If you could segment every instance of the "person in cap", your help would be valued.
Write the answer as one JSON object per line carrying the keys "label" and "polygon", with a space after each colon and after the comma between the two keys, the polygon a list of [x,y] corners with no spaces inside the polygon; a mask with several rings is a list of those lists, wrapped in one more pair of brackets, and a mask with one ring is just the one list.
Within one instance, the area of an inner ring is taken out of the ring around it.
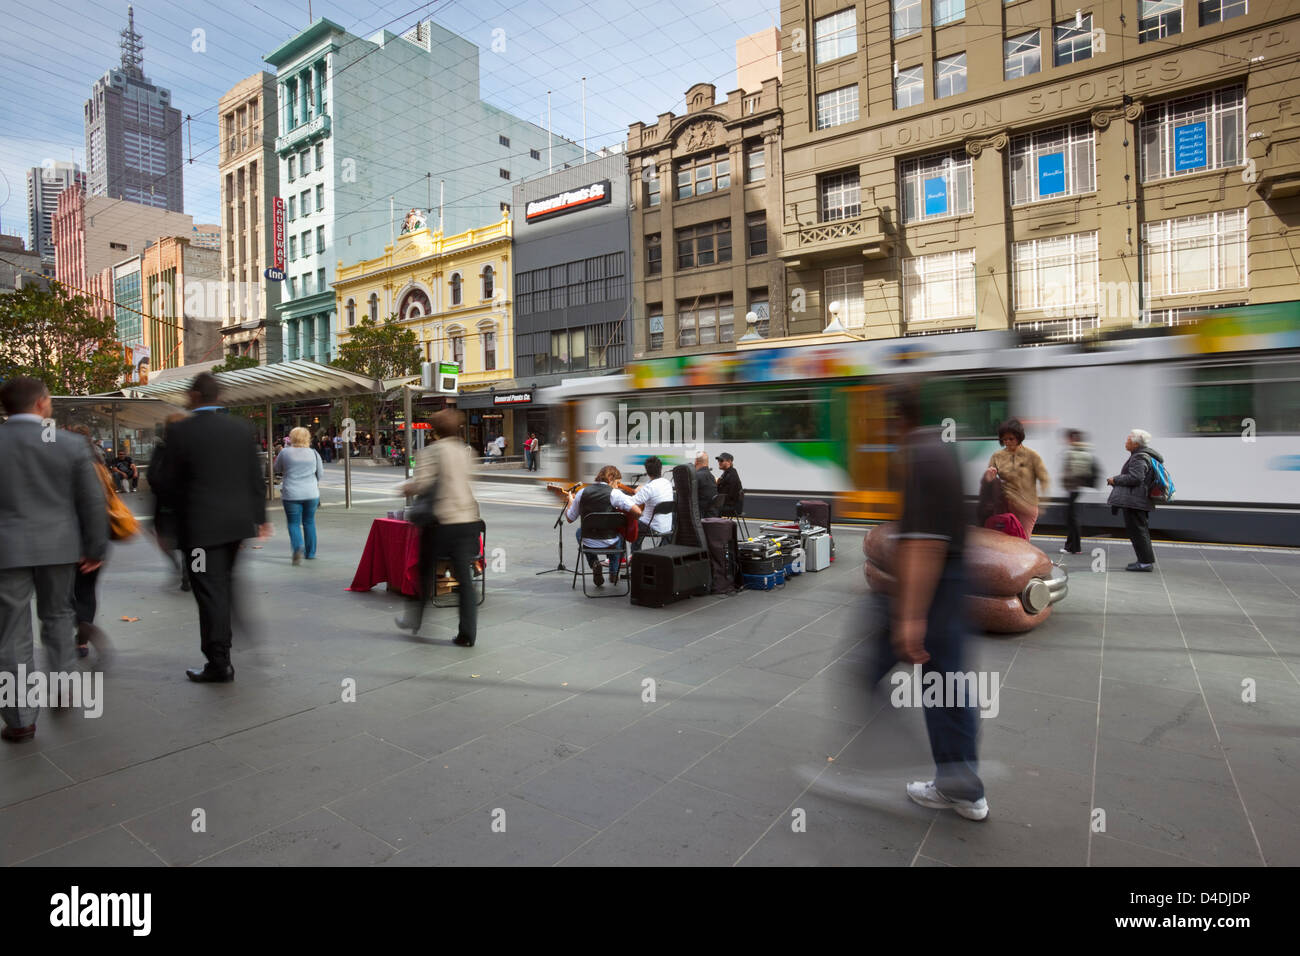
{"label": "person in cap", "polygon": [[715,505],[721,517],[733,517],[743,513],[743,485],[735,468],[733,454],[723,451],[716,459],[721,473],[717,479],[717,498]]}

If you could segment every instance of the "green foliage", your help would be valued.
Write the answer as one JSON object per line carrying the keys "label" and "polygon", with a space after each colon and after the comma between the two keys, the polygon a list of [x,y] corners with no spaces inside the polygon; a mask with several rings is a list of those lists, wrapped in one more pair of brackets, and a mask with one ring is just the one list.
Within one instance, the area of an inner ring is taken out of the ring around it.
{"label": "green foliage", "polygon": [[[349,340],[340,345],[338,357],[330,364],[340,368],[382,380],[417,374],[420,368],[422,357],[415,331],[402,327],[395,314],[379,324],[367,317],[350,330]],[[393,403],[381,396],[377,398],[357,398],[352,400],[352,414],[357,421],[371,419],[377,454],[381,419],[389,417]]]}
{"label": "green foliage", "polygon": [[100,318],[91,313],[89,298],[71,294],[58,283],[51,283],[49,291],[30,286],[0,297],[0,380],[15,375],[33,376],[44,381],[53,395],[88,395],[116,390],[130,370],[122,346],[117,340],[116,321],[112,318]]}
{"label": "green foliage", "polygon": [[228,357],[224,363],[213,367],[210,371],[214,374],[258,367],[262,364],[259,361],[248,356],[241,356],[237,355]]}

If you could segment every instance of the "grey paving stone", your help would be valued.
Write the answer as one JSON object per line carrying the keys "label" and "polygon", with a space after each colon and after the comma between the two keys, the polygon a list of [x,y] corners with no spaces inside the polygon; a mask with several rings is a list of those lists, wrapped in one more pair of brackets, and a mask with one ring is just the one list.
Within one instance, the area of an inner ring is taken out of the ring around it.
{"label": "grey paving stone", "polygon": [[320,808],[260,834],[200,862],[202,866],[364,866],[382,863],[395,853],[393,848],[330,811]]}
{"label": "grey paving stone", "polygon": [[[551,866],[558,862],[599,831],[515,797],[505,796],[497,802],[500,806],[484,806],[464,814],[437,830],[427,838],[405,848],[387,860],[385,866],[460,866],[483,867],[516,866]],[[498,808],[503,814],[493,814]]]}
{"label": "grey paving stone", "polygon": [[1097,700],[1102,661],[1102,653],[1089,649],[1024,646],[1008,669],[1001,673],[1002,685],[1008,688],[1093,701]]}
{"label": "grey paving stone", "polygon": [[[203,792],[127,821],[126,829],[170,864],[192,864],[311,810],[401,772],[420,758],[370,737],[357,736],[332,747],[316,751],[260,773]],[[204,810],[207,829],[196,833],[193,828],[193,809]]]}
{"label": "grey paving stone", "polygon": [[651,714],[612,734],[583,752],[589,759],[609,766],[636,769],[667,780],[678,776],[706,754],[725,743],[726,738],[706,731],[696,730]]}
{"label": "grey paving stone", "polygon": [[762,833],[770,821],[768,814],[759,806],[744,798],[711,790],[683,781],[674,781],[630,811],[563,861],[565,866],[663,866],[686,865],[721,866],[732,864]]}
{"label": "grey paving stone", "polygon": [[686,781],[744,798],[760,807],[771,816],[782,813],[826,765],[826,758],[819,758],[773,746],[756,739],[741,741],[728,741],[705,755],[680,776]]}
{"label": "grey paving stone", "polygon": [[1097,706],[1090,702],[1005,688],[999,694],[999,712],[997,716],[979,719],[981,733],[980,752],[982,760],[1022,763],[1090,776],[1093,765]]}
{"label": "grey paving stone", "polygon": [[7,761],[0,777],[0,808],[7,807],[67,786],[76,782],[40,752],[30,752],[27,756]]}
{"label": "grey paving stone", "polygon": [[1221,756],[1221,749],[1203,697],[1200,693],[1161,688],[1115,680],[1105,680],[1103,687],[1103,704],[1099,732],[1104,736],[1138,744],[1144,747],[1173,750],[1210,757]]}
{"label": "grey paving stone", "polygon": [[1106,834],[1096,834],[1092,835],[1091,854],[1091,865],[1106,867],[1198,867],[1206,864],[1114,838]]}
{"label": "grey paving stone", "polygon": [[557,767],[515,788],[513,794],[533,804],[595,829],[602,829],[663,786],[666,782],[660,777],[640,769],[606,764],[580,754]]}
{"label": "grey paving stone", "polygon": [[165,864],[120,825],[115,825],[28,859],[20,866],[53,867],[160,867]]}
{"label": "grey paving stone", "polygon": [[798,679],[743,666],[738,666],[668,705],[660,714],[668,719],[685,723],[695,728],[728,735],[737,732],[780,700],[797,689],[800,683]]}

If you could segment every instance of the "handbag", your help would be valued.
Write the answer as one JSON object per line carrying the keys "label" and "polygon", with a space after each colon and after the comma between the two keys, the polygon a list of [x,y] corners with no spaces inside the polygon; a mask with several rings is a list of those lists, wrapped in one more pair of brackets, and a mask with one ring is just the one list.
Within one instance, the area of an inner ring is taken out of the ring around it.
{"label": "handbag", "polygon": [[110,540],[118,541],[133,537],[139,530],[139,522],[120,498],[107,469],[101,462],[93,462],[98,477],[104,489],[109,523]]}
{"label": "handbag", "polygon": [[408,510],[408,522],[423,530],[432,527],[437,524],[434,508],[438,482],[437,475],[429,488],[417,495],[414,501]]}

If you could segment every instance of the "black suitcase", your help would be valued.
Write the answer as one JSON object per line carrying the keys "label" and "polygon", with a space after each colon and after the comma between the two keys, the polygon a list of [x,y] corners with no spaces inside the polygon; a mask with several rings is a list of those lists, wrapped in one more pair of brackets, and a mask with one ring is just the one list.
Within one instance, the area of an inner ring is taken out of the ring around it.
{"label": "black suitcase", "polygon": [[712,589],[713,593],[729,593],[739,589],[744,585],[739,563],[739,548],[736,522],[725,518],[704,518],[701,522],[707,542],[711,567]]}
{"label": "black suitcase", "polygon": [[741,559],[741,569],[744,574],[771,574],[784,569],[785,565],[785,557],[778,554],[770,557],[758,558],[747,557]]}
{"label": "black suitcase", "polygon": [[630,599],[633,604],[651,607],[659,607],[692,596],[702,596],[709,592],[712,574],[708,552],[702,549],[680,545],[664,545],[657,548],[642,550],[633,554],[630,566]]}

